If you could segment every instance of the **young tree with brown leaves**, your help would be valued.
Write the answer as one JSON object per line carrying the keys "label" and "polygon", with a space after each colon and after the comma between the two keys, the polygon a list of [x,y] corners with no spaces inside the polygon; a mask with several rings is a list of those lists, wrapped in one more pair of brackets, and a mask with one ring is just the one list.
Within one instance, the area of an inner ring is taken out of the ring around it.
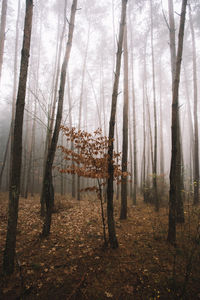
{"label": "young tree with brown leaves", "polygon": [[[103,206],[103,202],[102,189],[106,184],[107,180],[109,176],[108,171],[108,155],[109,139],[105,136],[102,135],[102,131],[100,129],[96,130],[93,134],[73,128],[70,128],[62,126],[61,129],[64,134],[69,142],[73,143],[74,147],[73,149],[62,146],[58,146],[64,154],[64,159],[70,163],[63,169],[61,168],[58,169],[62,173],[75,174],[81,177],[96,179],[97,183],[92,186],[82,189],[82,191],[95,191],[99,199],[100,199],[102,216],[103,231],[104,241],[105,247],[108,244],[106,236],[105,221]],[[121,167],[118,163],[120,156],[120,154],[113,151],[113,168],[114,172],[113,177],[115,181],[119,182],[121,178],[126,178],[129,173],[121,171]]]}

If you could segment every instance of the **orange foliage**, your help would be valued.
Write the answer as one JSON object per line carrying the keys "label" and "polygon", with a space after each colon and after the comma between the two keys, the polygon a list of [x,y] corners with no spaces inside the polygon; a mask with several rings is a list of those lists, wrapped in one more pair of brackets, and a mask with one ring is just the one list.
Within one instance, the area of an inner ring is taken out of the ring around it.
{"label": "orange foliage", "polygon": [[[60,173],[76,174],[80,176],[91,178],[102,179],[106,180],[108,177],[108,151],[109,139],[105,136],[102,135],[102,130],[100,129],[95,130],[93,134],[87,132],[83,130],[77,130],[76,128],[72,128],[61,126],[61,129],[66,138],[67,141],[71,141],[73,144],[73,150],[63,146],[58,146],[65,155],[64,159],[73,162],[64,169],[59,169]],[[118,163],[120,160],[121,153],[116,153],[114,150],[113,161],[114,175],[114,179],[120,182],[120,178],[123,176],[128,176],[128,173],[123,173],[120,168],[120,164]]]}

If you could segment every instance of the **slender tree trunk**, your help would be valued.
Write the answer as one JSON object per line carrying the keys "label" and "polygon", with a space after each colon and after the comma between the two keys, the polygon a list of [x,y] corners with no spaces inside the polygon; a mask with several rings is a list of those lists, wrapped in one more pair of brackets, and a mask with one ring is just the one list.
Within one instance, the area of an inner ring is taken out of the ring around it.
{"label": "slender tree trunk", "polygon": [[[172,98],[173,96],[173,91],[175,82],[176,68],[176,51],[175,32],[174,11],[173,4],[173,0],[168,0],[169,14],[169,28],[170,48],[171,65],[172,81]],[[184,218],[183,201],[182,192],[180,192],[178,198],[177,196],[176,211],[176,222],[182,223],[184,222]],[[180,178],[181,182],[180,183],[180,190],[184,190],[183,170],[182,165],[183,161],[182,152],[182,146],[180,130],[180,124],[179,113],[178,116],[178,128],[179,132],[178,137],[179,141],[178,141],[180,149],[179,151],[181,156],[180,161],[180,167],[181,173]]]}
{"label": "slender tree trunk", "polygon": [[189,17],[190,27],[192,38],[193,61],[193,90],[194,96],[193,94],[194,102],[194,197],[193,201],[194,205],[198,204],[199,202],[199,149],[198,130],[198,116],[197,111],[198,113],[197,100],[198,96],[197,95],[197,76],[196,57],[196,46],[195,35],[191,11],[191,7],[189,4]]}
{"label": "slender tree trunk", "polygon": [[[127,172],[127,166],[128,146],[128,104],[129,100],[128,83],[128,56],[127,35],[127,27],[125,24],[124,33],[124,96],[123,117],[123,132],[122,153],[122,172]],[[127,217],[127,176],[122,176],[121,191],[121,210],[120,219],[126,219]]]}
{"label": "slender tree trunk", "polygon": [[52,179],[52,168],[56,150],[58,139],[60,126],[62,118],[63,105],[65,85],[66,79],[66,71],[69,61],[72,44],[73,35],[74,29],[75,14],[77,9],[77,0],[73,0],[69,25],[68,39],[66,49],[62,66],[61,70],[61,74],[59,94],[58,105],[55,125],[53,134],[48,152],[45,169],[44,180],[43,178],[44,192],[44,196],[46,207],[45,222],[44,220],[42,235],[44,237],[49,235],[50,231],[52,211],[54,199],[54,189]]}
{"label": "slender tree trunk", "polygon": [[[67,0],[65,0],[63,18],[63,26],[60,38],[60,42],[58,37],[57,39],[56,57],[55,59],[55,76],[53,77],[52,88],[53,92],[52,93],[51,107],[50,105],[49,115],[46,138],[44,158],[43,177],[44,179],[45,173],[44,175],[46,163],[48,153],[48,149],[49,149],[52,137],[53,128],[55,115],[56,104],[57,98],[57,93],[59,81],[60,65],[61,56],[62,52],[62,47],[65,33],[66,29],[66,25],[67,17],[66,19],[67,4]],[[44,185],[42,185],[41,196],[40,194],[41,212],[41,216],[44,216],[45,210],[44,189]],[[59,19],[58,20],[58,34],[59,32]],[[60,13],[58,17],[59,18],[60,18]]]}
{"label": "slender tree trunk", "polygon": [[154,149],[153,168],[153,184],[154,196],[155,210],[158,211],[159,209],[159,202],[157,188],[157,117],[156,100],[156,96],[155,77],[155,71],[154,54],[153,35],[153,15],[152,6],[153,4],[151,0],[150,0],[151,18],[151,46],[152,64],[152,71],[153,89],[153,98],[154,116]]}
{"label": "slender tree trunk", "polygon": [[160,59],[160,72],[159,70],[160,75],[159,78],[160,76],[159,82],[160,80],[160,96],[159,94],[160,100],[160,119],[160,174],[162,177],[162,183],[164,183],[164,153],[163,136],[163,117],[162,100],[162,72],[161,74],[162,66],[162,59]]}
{"label": "slender tree trunk", "polygon": [[188,120],[189,130],[190,142],[190,146],[191,150],[190,151],[189,162],[190,166],[189,167],[190,171],[189,188],[190,193],[194,192],[193,191],[193,170],[193,164],[195,163],[194,158],[194,135],[193,124],[191,108],[190,101],[190,97],[189,93],[188,84],[187,73],[185,68],[184,61],[183,62],[184,78],[185,86],[186,98],[187,102]]}
{"label": "slender tree trunk", "polygon": [[121,65],[122,47],[123,42],[124,30],[126,18],[126,12],[127,0],[122,0],[122,6],[120,26],[119,33],[118,47],[117,56],[115,76],[113,88],[112,98],[111,111],[109,129],[109,136],[108,159],[108,173],[109,175],[107,189],[107,214],[108,224],[109,242],[112,248],[118,248],[118,243],[115,231],[115,225],[113,213],[113,186],[114,172],[112,160],[113,160],[113,149],[114,143],[113,143],[115,123],[116,109],[118,93],[119,80],[120,74]]}
{"label": "slender tree trunk", "polygon": [[180,143],[180,139],[179,116],[179,102],[178,100],[180,76],[182,56],[183,46],[183,42],[185,22],[187,0],[182,0],[182,6],[180,23],[178,39],[178,48],[176,62],[176,69],[174,81],[173,86],[172,111],[172,148],[171,159],[170,178],[170,182],[169,205],[169,216],[168,237],[168,241],[172,244],[176,242],[176,221],[177,203],[181,196],[181,162]]}
{"label": "slender tree trunk", "polygon": [[24,197],[27,198],[28,198],[28,193],[30,186],[31,175],[31,171],[34,172],[33,166],[33,162],[34,156],[33,157],[34,152],[33,152],[35,141],[35,134],[36,118],[35,119],[36,113],[36,101],[35,99],[34,110],[34,117],[32,126],[31,135],[31,139],[29,148],[28,157],[28,163],[27,174],[27,178],[25,192]]}
{"label": "slender tree trunk", "polygon": [[[72,127],[72,108],[71,93],[70,80],[69,75],[68,73],[67,80],[67,86],[68,84],[67,89],[68,95],[69,111],[69,120],[70,130]],[[75,174],[70,175],[72,176],[72,181],[71,190],[72,198],[75,198],[76,194],[75,185]],[[74,149],[74,144],[72,140],[71,142],[71,151],[75,150]],[[72,166],[74,163],[75,162],[72,162]]]}
{"label": "slender tree trunk", "polygon": [[21,58],[21,65],[20,70],[19,83],[16,106],[16,110],[14,128],[14,132],[13,151],[11,155],[12,162],[11,163],[11,178],[9,196],[9,204],[8,221],[6,241],[3,263],[3,269],[5,273],[9,274],[13,273],[14,269],[14,263],[16,243],[16,234],[18,214],[18,208],[20,188],[20,175],[21,171],[22,151],[22,137],[23,121],[25,101],[26,91],[26,86],[28,69],[31,35],[32,21],[33,1],[29,0],[26,0],[26,10],[24,28],[24,35],[22,51]]}
{"label": "slender tree trunk", "polygon": [[129,121],[129,151],[130,167],[130,171],[129,169],[130,174],[130,178],[129,191],[129,195],[130,199],[133,199],[133,156],[132,149],[133,151],[132,146],[132,140],[131,121],[130,123],[131,117],[130,118],[131,114],[130,109],[129,108],[129,113],[128,117]]}
{"label": "slender tree trunk", "polygon": [[[84,88],[85,77],[86,67],[88,52],[89,43],[90,35],[90,22],[89,24],[87,38],[85,54],[83,64],[82,74],[81,89],[80,94],[79,111],[79,115],[78,128],[80,131],[81,126],[82,116],[83,96]],[[81,198],[80,191],[80,176],[77,176],[77,200],[81,201],[80,200]]]}
{"label": "slender tree trunk", "polygon": [[[12,150],[13,140],[14,119],[15,109],[15,105],[17,93],[17,80],[18,62],[17,64],[18,58],[18,50],[19,32],[19,27],[20,11],[21,5],[19,0],[18,5],[18,12],[16,22],[16,28],[15,47],[14,68],[14,78],[13,87],[12,106],[12,116],[9,134],[6,146],[6,151],[5,149],[4,155],[3,162],[0,175],[0,191],[2,182],[3,174],[5,168],[9,147],[9,143],[11,143],[11,148]],[[1,74],[1,70],[0,73]],[[1,79],[1,75],[0,76]]]}
{"label": "slender tree trunk", "polygon": [[131,49],[131,65],[132,83],[132,98],[133,116],[133,158],[133,169],[134,173],[133,196],[133,204],[136,205],[137,201],[137,176],[138,178],[137,171],[137,140],[136,121],[136,113],[135,108],[136,100],[135,93],[134,74],[134,67],[133,48],[133,36],[131,20],[129,12],[130,31]]}
{"label": "slender tree trunk", "polygon": [[6,22],[7,10],[7,0],[3,0],[2,3],[1,17],[0,34],[0,81],[1,79],[2,70],[3,60],[4,49],[5,35]]}

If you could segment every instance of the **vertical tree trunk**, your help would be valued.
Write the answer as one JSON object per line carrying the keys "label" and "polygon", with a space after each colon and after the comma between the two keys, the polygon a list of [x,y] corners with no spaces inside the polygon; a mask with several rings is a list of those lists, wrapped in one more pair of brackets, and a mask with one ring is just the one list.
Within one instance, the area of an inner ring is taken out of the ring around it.
{"label": "vertical tree trunk", "polygon": [[56,150],[58,139],[60,126],[62,118],[63,105],[65,85],[66,79],[66,71],[69,61],[72,44],[73,35],[74,29],[75,14],[77,9],[77,0],[73,0],[69,25],[68,39],[66,49],[62,66],[61,71],[61,75],[59,93],[58,105],[55,125],[53,134],[48,152],[46,163],[44,176],[43,180],[44,190],[44,196],[46,207],[46,211],[42,234],[43,237],[48,236],[50,232],[51,221],[52,211],[54,199],[54,189],[52,179],[52,168]]}
{"label": "vertical tree trunk", "polygon": [[133,155],[134,153],[133,162],[134,166],[133,167],[134,176],[133,193],[133,204],[136,205],[137,199],[137,158],[137,140],[136,121],[136,113],[135,109],[136,101],[135,93],[134,74],[134,68],[133,49],[133,36],[131,20],[129,12],[130,27],[130,31],[131,49],[131,65],[132,83],[132,95],[133,119]]}
{"label": "vertical tree trunk", "polygon": [[[48,149],[49,149],[52,137],[53,128],[55,115],[56,104],[57,98],[57,94],[59,79],[60,67],[60,63],[62,51],[62,47],[66,28],[66,24],[67,18],[66,19],[67,4],[67,0],[65,0],[63,16],[63,26],[60,38],[60,41],[58,37],[57,40],[56,56],[55,61],[55,75],[53,79],[52,86],[53,93],[52,94],[51,106],[49,112],[49,116],[47,130],[45,148],[44,158],[43,177],[44,178],[45,167],[48,153]],[[40,194],[41,212],[41,216],[44,216],[45,210],[44,189],[44,185],[42,185],[41,196]],[[59,32],[59,19],[58,20],[58,34]],[[59,18],[60,18],[60,13],[58,17]]]}
{"label": "vertical tree trunk", "polygon": [[193,202],[195,205],[199,203],[199,150],[198,131],[198,118],[197,111],[198,113],[197,100],[197,77],[196,58],[196,46],[195,35],[191,11],[191,7],[189,4],[189,17],[190,27],[192,38],[192,47],[193,53],[192,51],[193,57],[193,84],[194,112],[194,197]]}
{"label": "vertical tree trunk", "polygon": [[32,22],[33,0],[26,0],[26,10],[24,28],[24,34],[22,51],[21,58],[21,65],[20,70],[19,83],[16,106],[16,112],[15,117],[14,130],[13,151],[11,155],[12,162],[11,163],[11,178],[9,196],[9,204],[8,221],[6,241],[3,264],[3,269],[5,273],[9,274],[13,273],[14,269],[14,264],[16,241],[16,234],[18,214],[18,208],[20,188],[20,175],[21,171],[22,151],[22,137],[23,121],[25,101],[26,91],[26,87],[28,68],[30,48],[31,32],[32,26]]}
{"label": "vertical tree trunk", "polygon": [[0,34],[0,81],[1,79],[2,70],[3,60],[4,49],[5,35],[6,20],[7,12],[7,0],[3,0],[2,3],[1,17]]}
{"label": "vertical tree trunk", "polygon": [[[69,73],[67,77],[67,82],[68,86],[67,89],[68,95],[69,111],[69,120],[70,130],[72,127],[72,111],[71,94],[71,89],[70,84]],[[76,195],[75,190],[75,174],[70,175],[72,176],[71,192],[72,198],[75,198]],[[74,143],[75,142],[71,141],[71,151],[75,150],[74,149]],[[72,166],[74,163],[75,162],[72,162]]]}
{"label": "vertical tree trunk", "polygon": [[[81,87],[80,96],[79,109],[79,113],[78,128],[80,131],[82,118],[82,113],[83,97],[84,87],[85,77],[86,67],[88,52],[89,43],[90,35],[90,22],[89,24],[87,38],[85,54],[83,63],[82,76]],[[80,191],[80,176],[77,175],[77,200],[81,201],[80,200],[81,198]]]}
{"label": "vertical tree trunk", "polygon": [[159,209],[159,202],[157,188],[157,120],[156,101],[156,96],[155,77],[155,71],[154,54],[153,35],[153,10],[152,6],[153,4],[151,0],[150,0],[151,20],[151,45],[152,65],[152,70],[153,90],[153,97],[154,117],[154,148],[153,167],[153,184],[154,196],[155,210],[158,211]]}
{"label": "vertical tree trunk", "polygon": [[168,236],[168,241],[172,244],[176,242],[176,220],[177,202],[181,195],[181,163],[180,140],[179,115],[179,103],[178,98],[181,66],[183,46],[183,42],[185,21],[186,10],[187,0],[182,0],[182,6],[180,23],[178,39],[178,48],[176,62],[176,69],[174,81],[173,86],[172,111],[172,146],[171,159],[170,178],[170,182],[169,205],[169,215]]}
{"label": "vertical tree trunk", "polygon": [[[127,27],[125,24],[124,33],[124,96],[123,117],[123,132],[122,153],[122,172],[127,172],[127,166],[128,146],[128,104],[129,100],[128,83],[128,56],[127,35]],[[121,191],[121,208],[120,219],[126,219],[127,217],[127,176],[122,176]]]}
{"label": "vertical tree trunk", "polygon": [[[13,86],[12,105],[12,113],[10,129],[5,151],[4,154],[3,162],[0,175],[0,189],[1,191],[1,187],[4,169],[6,164],[7,157],[9,150],[8,152],[9,147],[9,143],[11,144],[11,148],[12,150],[13,140],[13,132],[14,122],[15,106],[17,90],[17,82],[18,60],[18,51],[19,31],[19,23],[20,15],[21,1],[19,0],[18,5],[18,10],[16,22],[16,28],[15,47],[14,66],[14,77]],[[1,79],[1,74],[0,76]]]}
{"label": "vertical tree trunk", "polygon": [[160,85],[160,95],[159,93],[160,101],[160,119],[160,174],[162,179],[162,183],[164,183],[164,153],[163,136],[163,120],[162,97],[162,72],[161,74],[162,66],[162,59],[160,59],[160,69],[159,73],[160,73],[159,79]]}
{"label": "vertical tree trunk", "polygon": [[116,109],[118,93],[119,80],[120,74],[121,65],[122,47],[123,42],[124,30],[126,18],[126,8],[128,0],[122,0],[122,6],[120,26],[119,33],[117,56],[115,76],[113,88],[112,98],[111,111],[109,129],[109,136],[108,159],[108,173],[109,175],[107,187],[107,216],[108,224],[109,242],[112,248],[118,248],[118,243],[115,231],[115,225],[113,213],[113,182],[114,172],[112,160],[113,160],[113,149],[114,143],[113,143],[115,123]]}
{"label": "vertical tree trunk", "polygon": [[[173,91],[175,82],[176,68],[176,51],[175,32],[174,15],[173,0],[168,0],[169,14],[169,28],[170,48],[171,65],[172,81],[172,98],[173,96]],[[183,201],[182,192],[180,192],[179,195],[176,200],[177,200],[176,207],[176,221],[183,224],[184,220]],[[178,137],[179,141],[178,142],[180,149],[179,151],[181,156],[180,161],[180,168],[181,172],[180,179],[180,185],[179,189],[182,190],[184,189],[183,174],[182,164],[183,160],[182,153],[182,147],[180,129],[180,124],[178,124],[178,130],[179,132]],[[179,113],[178,116],[178,123],[180,122],[179,117]]]}

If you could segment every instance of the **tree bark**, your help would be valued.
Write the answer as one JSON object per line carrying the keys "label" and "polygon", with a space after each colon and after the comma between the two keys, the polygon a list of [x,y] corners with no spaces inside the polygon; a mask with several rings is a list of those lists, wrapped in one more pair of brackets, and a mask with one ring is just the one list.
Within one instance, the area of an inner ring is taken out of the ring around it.
{"label": "tree bark", "polygon": [[[3,174],[5,167],[8,154],[9,144],[11,144],[11,148],[12,150],[13,140],[13,130],[14,124],[15,110],[15,106],[17,90],[17,82],[18,58],[18,51],[19,31],[19,23],[20,15],[21,1],[19,0],[18,5],[18,10],[16,22],[16,28],[15,47],[14,66],[14,77],[13,86],[12,105],[12,116],[11,121],[9,134],[7,142],[5,151],[4,153],[3,162],[0,174],[0,191],[2,182]],[[1,78],[1,74],[0,76]]]}
{"label": "tree bark", "polygon": [[156,96],[155,77],[155,71],[154,54],[153,35],[153,9],[152,5],[153,5],[152,1],[150,0],[151,22],[151,46],[152,66],[152,70],[153,90],[153,98],[154,118],[154,148],[153,167],[153,186],[154,196],[155,210],[158,211],[159,209],[159,202],[157,188],[157,117],[156,100]]}
{"label": "tree bark", "polygon": [[113,152],[114,142],[113,144],[114,135],[115,121],[118,92],[119,81],[121,65],[122,47],[123,42],[124,30],[126,18],[126,8],[128,0],[122,0],[121,20],[120,23],[119,35],[117,55],[116,68],[113,89],[112,98],[111,111],[109,127],[109,136],[108,159],[108,175],[109,173],[107,188],[107,216],[108,224],[109,242],[112,248],[118,248],[118,243],[115,231],[115,225],[113,213],[113,181],[114,177],[113,158]]}
{"label": "tree bark", "polygon": [[[124,33],[124,96],[123,117],[123,131],[122,152],[122,172],[127,172],[127,166],[128,146],[128,104],[129,100],[128,83],[128,56],[127,35],[127,27],[125,24]],[[127,176],[122,176],[121,189],[121,208],[120,219],[126,219],[127,217]]]}
{"label": "tree bark", "polygon": [[[53,91],[52,95],[51,104],[49,112],[49,116],[47,129],[46,138],[45,149],[44,158],[43,177],[44,179],[45,173],[45,167],[48,153],[48,149],[49,149],[52,137],[53,128],[55,115],[56,104],[57,98],[57,94],[59,79],[60,67],[60,63],[62,51],[62,47],[66,28],[66,24],[67,18],[66,19],[67,4],[67,0],[65,0],[63,18],[63,26],[60,38],[60,41],[59,38],[59,34],[58,34],[57,39],[56,55],[55,64],[55,75],[53,78],[52,86]],[[45,212],[44,188],[42,184],[42,188],[40,198],[41,208],[40,210],[41,216],[44,216]],[[58,16],[58,33],[59,33],[59,23],[60,13]]]}
{"label": "tree bark", "polygon": [[7,0],[3,0],[2,3],[1,18],[0,35],[0,81],[1,79],[2,70],[3,60],[4,49],[5,35],[6,22],[7,10]]}
{"label": "tree bark", "polygon": [[[169,16],[169,28],[170,48],[171,65],[172,81],[172,98],[173,96],[173,91],[175,82],[176,70],[176,51],[175,32],[174,11],[173,4],[173,0],[168,0]],[[184,220],[183,201],[183,196],[181,191],[179,195],[176,200],[177,200],[176,207],[176,221],[183,224]],[[180,185],[179,189],[182,190],[184,189],[183,172],[182,164],[183,160],[182,151],[182,146],[180,130],[180,126],[179,113],[178,114],[178,130],[179,132],[178,137],[179,141],[176,142],[178,143],[180,148],[179,152],[181,156],[180,161],[180,169],[181,173],[180,178]]]}
{"label": "tree bark", "polygon": [[172,124],[171,128],[172,138],[171,166],[170,171],[170,181],[169,204],[169,213],[168,236],[168,241],[173,244],[176,242],[176,220],[177,204],[178,200],[181,196],[181,189],[180,191],[181,183],[181,163],[180,140],[179,115],[179,100],[178,102],[179,94],[179,87],[181,66],[183,47],[183,40],[184,34],[185,20],[187,0],[182,0],[182,6],[180,23],[178,39],[178,48],[176,60],[176,69],[174,81],[173,86],[172,111]]}
{"label": "tree bark", "polygon": [[14,127],[14,131],[13,150],[11,154],[11,177],[9,195],[9,202],[8,221],[6,241],[3,264],[3,269],[5,273],[9,274],[13,273],[14,269],[14,263],[16,243],[16,236],[18,213],[18,208],[20,188],[21,160],[22,162],[22,139],[23,121],[25,101],[26,91],[26,87],[28,68],[30,48],[31,32],[32,26],[32,22],[33,0],[26,0],[26,10],[24,28],[24,34],[22,51],[21,56],[21,63],[20,70],[19,83],[16,106],[16,110]]}
{"label": "tree bark", "polygon": [[56,150],[58,139],[59,133],[62,117],[63,106],[64,94],[66,78],[66,72],[70,56],[71,49],[74,29],[75,14],[77,9],[77,0],[73,0],[71,8],[71,13],[69,25],[68,39],[64,58],[61,70],[61,75],[59,93],[58,105],[55,125],[53,134],[48,152],[46,163],[44,176],[43,180],[44,196],[46,207],[46,211],[42,234],[43,237],[48,236],[50,232],[51,222],[52,211],[54,199],[54,189],[52,179],[52,168]]}
{"label": "tree bark", "polygon": [[199,150],[198,131],[198,116],[197,111],[198,113],[197,100],[198,97],[197,92],[197,77],[196,56],[196,47],[195,34],[193,25],[193,21],[191,11],[191,7],[189,4],[189,19],[190,27],[192,38],[192,47],[193,53],[192,51],[193,59],[193,88],[194,108],[194,158],[194,196],[193,201],[194,205],[198,204],[199,202]]}

